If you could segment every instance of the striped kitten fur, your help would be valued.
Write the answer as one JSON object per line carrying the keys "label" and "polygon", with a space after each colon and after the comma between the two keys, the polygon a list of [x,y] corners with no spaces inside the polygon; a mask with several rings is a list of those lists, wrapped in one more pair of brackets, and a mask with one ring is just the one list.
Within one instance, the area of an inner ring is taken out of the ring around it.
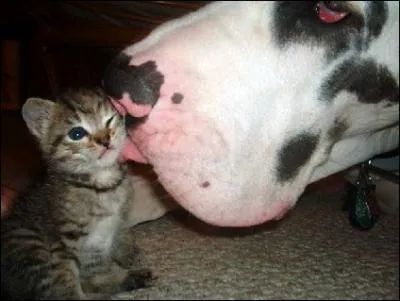
{"label": "striped kitten fur", "polygon": [[90,89],[71,90],[59,97],[56,102],[38,98],[29,98],[22,108],[22,115],[30,131],[37,139],[47,167],[45,176],[13,204],[11,214],[1,222],[1,266],[2,298],[15,299],[87,299],[108,298],[117,293],[150,285],[152,278],[151,271],[147,269],[135,269],[134,258],[138,251],[128,229],[123,228],[124,215],[129,209],[128,197],[133,196],[132,184],[126,174],[126,166],[117,159],[125,137],[124,120],[114,109],[102,90],[98,88]]}

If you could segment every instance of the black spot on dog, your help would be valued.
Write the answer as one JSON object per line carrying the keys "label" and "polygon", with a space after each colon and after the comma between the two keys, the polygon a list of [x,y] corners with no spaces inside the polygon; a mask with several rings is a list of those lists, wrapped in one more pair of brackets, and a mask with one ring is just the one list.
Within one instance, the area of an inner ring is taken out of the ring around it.
{"label": "black spot on dog", "polygon": [[320,20],[317,11],[317,1],[277,1],[273,21],[275,39],[280,47],[284,47],[288,44],[293,43],[324,45],[327,47],[327,58],[332,59],[351,47],[356,47],[361,50],[363,41],[362,30],[364,23],[364,18],[356,14],[351,14],[339,22],[334,24],[328,24]]}
{"label": "black spot on dog", "polygon": [[302,133],[288,141],[282,148],[279,153],[279,158],[277,170],[277,176],[279,181],[284,182],[294,178],[299,171],[300,167],[304,165],[309,160],[315,149],[319,140],[319,136],[313,134],[307,133]]}
{"label": "black spot on dog", "polygon": [[174,104],[178,104],[181,103],[184,97],[183,96],[181,93],[174,93],[172,97],[171,98],[171,99]]}
{"label": "black spot on dog", "polygon": [[321,87],[321,99],[328,101],[332,100],[340,91],[345,90],[349,92],[354,93],[358,96],[358,100],[363,103],[377,103],[386,99],[391,102],[398,102],[399,88],[394,78],[386,67],[379,65],[372,60],[367,60],[355,59],[345,61],[334,70]]}
{"label": "black spot on dog", "polygon": [[206,188],[210,186],[210,183],[207,181],[206,181],[202,183],[201,186],[201,187]]}
{"label": "black spot on dog", "polygon": [[367,18],[366,25],[368,29],[368,33],[369,39],[378,37],[380,34],[384,25],[386,22],[388,16],[387,15],[387,5],[382,1],[372,1],[368,3],[367,10]]}
{"label": "black spot on dog", "polygon": [[164,76],[157,69],[156,63],[153,61],[148,61],[138,66],[133,66],[129,65],[131,57],[121,52],[109,65],[106,69],[103,79],[103,87],[108,95],[115,99],[121,99],[124,93],[128,93],[131,100],[138,104],[149,104],[153,106],[156,104],[160,94],[160,89],[164,81]]}

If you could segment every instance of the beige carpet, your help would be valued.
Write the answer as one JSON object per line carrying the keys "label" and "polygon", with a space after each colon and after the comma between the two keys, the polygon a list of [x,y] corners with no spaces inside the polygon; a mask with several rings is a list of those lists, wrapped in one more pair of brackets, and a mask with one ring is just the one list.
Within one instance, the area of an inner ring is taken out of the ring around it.
{"label": "beige carpet", "polygon": [[149,265],[159,277],[153,287],[119,295],[120,299],[296,299],[399,299],[399,216],[382,215],[374,228],[369,231],[359,231],[350,226],[345,212],[341,211],[344,195],[342,190],[332,192],[303,197],[291,214],[281,221],[268,224],[261,227],[244,229],[214,229],[185,214],[178,214],[166,216],[158,220],[137,226],[133,230],[137,237],[138,243],[144,250]]}

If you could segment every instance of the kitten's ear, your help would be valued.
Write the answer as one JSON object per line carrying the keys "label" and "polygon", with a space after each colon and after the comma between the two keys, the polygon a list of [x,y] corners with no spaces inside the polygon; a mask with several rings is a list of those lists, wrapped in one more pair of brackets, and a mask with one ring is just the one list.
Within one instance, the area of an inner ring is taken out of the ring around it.
{"label": "kitten's ear", "polygon": [[32,134],[40,138],[47,134],[48,127],[49,127],[55,105],[55,103],[49,100],[38,98],[29,98],[25,103],[22,108],[22,116]]}

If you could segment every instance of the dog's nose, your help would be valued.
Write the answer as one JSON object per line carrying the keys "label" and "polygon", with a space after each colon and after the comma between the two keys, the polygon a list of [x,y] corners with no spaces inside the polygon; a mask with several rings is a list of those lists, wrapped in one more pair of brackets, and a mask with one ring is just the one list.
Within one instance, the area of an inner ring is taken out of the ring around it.
{"label": "dog's nose", "polygon": [[161,86],[164,82],[164,75],[157,69],[157,65],[155,61],[148,61],[138,66],[130,65],[131,57],[123,53],[121,53],[111,61],[105,71],[102,83],[104,89],[109,96],[116,101],[121,101],[126,93],[130,101],[137,105],[149,105],[153,107],[159,98]]}

